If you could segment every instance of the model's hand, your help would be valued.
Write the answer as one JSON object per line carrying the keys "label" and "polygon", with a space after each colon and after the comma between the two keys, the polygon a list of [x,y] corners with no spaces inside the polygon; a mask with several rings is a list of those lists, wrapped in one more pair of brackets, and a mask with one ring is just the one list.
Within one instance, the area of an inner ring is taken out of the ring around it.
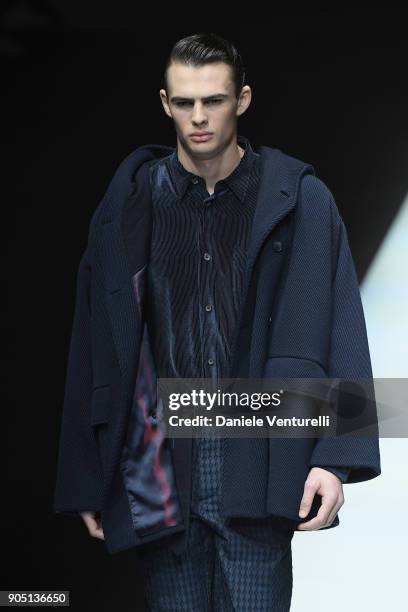
{"label": "model's hand", "polygon": [[317,467],[313,467],[310,471],[304,486],[304,493],[300,504],[299,515],[302,518],[308,515],[315,495],[316,493],[322,496],[322,503],[316,516],[309,521],[298,524],[298,529],[313,530],[328,526],[332,523],[339,509],[344,503],[343,489],[341,480],[334,474],[322,468]]}
{"label": "model's hand", "polygon": [[100,513],[96,511],[85,511],[80,513],[88,529],[90,536],[98,538],[104,540],[104,535],[101,523]]}

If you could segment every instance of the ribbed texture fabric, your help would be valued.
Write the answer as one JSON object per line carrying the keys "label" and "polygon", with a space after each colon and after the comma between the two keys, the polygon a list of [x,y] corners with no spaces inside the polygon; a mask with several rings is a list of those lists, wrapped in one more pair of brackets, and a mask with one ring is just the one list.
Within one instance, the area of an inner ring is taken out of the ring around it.
{"label": "ribbed texture fabric", "polygon": [[[149,263],[148,302],[148,319],[153,339],[155,359],[159,376],[182,378],[220,378],[226,375],[230,364],[232,338],[237,326],[241,304],[247,249],[256,205],[260,166],[260,156],[253,151],[248,139],[238,136],[238,142],[244,149],[244,155],[229,176],[217,182],[211,195],[207,192],[205,179],[186,170],[180,162],[176,152],[151,167],[153,214],[152,244]],[[212,438],[193,439],[191,513],[203,519],[222,535],[225,521],[219,514],[221,489],[222,439]]]}
{"label": "ribbed texture fabric", "polygon": [[[187,171],[178,160],[176,152],[151,167],[153,211],[153,230],[148,275],[148,301],[147,316],[154,352],[158,376],[172,378],[221,377],[230,363],[231,339],[237,324],[237,317],[241,300],[247,246],[256,204],[256,196],[259,177],[259,155],[254,152],[245,138],[245,154],[230,175],[216,184],[214,194],[207,193],[204,179]],[[214,359],[211,366],[207,359]]]}

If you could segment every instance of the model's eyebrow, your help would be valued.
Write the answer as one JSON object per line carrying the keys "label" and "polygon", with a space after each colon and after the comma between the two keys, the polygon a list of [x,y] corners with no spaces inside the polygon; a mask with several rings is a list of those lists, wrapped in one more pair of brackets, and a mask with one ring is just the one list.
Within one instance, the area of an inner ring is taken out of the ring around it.
{"label": "model's eyebrow", "polygon": [[[189,98],[177,96],[175,96],[170,98],[171,103],[176,103],[181,101],[194,102],[194,98]],[[219,93],[220,94],[213,94],[213,95],[202,98],[200,99],[204,102],[211,100],[211,99],[220,98],[224,99],[228,97],[228,95]]]}

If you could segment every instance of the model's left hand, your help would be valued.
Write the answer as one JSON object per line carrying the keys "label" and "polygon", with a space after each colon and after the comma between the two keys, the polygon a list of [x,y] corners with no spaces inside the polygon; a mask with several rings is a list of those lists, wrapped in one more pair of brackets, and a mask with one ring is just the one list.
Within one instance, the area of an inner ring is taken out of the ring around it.
{"label": "model's left hand", "polygon": [[304,491],[299,510],[299,516],[302,518],[308,515],[315,495],[316,493],[322,496],[322,501],[317,515],[309,521],[298,524],[298,529],[309,530],[321,529],[330,525],[333,521],[338,511],[344,502],[343,488],[341,480],[334,474],[322,468],[316,467],[312,467],[305,482]]}

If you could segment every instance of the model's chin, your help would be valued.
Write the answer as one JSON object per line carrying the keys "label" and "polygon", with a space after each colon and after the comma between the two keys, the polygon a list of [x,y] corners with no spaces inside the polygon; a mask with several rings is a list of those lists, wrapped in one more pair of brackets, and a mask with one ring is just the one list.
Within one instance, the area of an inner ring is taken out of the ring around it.
{"label": "model's chin", "polygon": [[205,141],[198,141],[193,139],[189,136],[188,143],[188,147],[195,153],[200,153],[200,151],[205,151],[207,154],[211,151],[216,151],[217,147],[213,136]]}
{"label": "model's chin", "polygon": [[210,139],[206,141],[198,142],[194,141],[189,135],[187,138],[183,138],[183,145],[184,149],[192,155],[198,158],[204,156],[204,158],[209,158],[212,156],[217,154],[218,150],[217,142],[215,137],[213,134]]}

